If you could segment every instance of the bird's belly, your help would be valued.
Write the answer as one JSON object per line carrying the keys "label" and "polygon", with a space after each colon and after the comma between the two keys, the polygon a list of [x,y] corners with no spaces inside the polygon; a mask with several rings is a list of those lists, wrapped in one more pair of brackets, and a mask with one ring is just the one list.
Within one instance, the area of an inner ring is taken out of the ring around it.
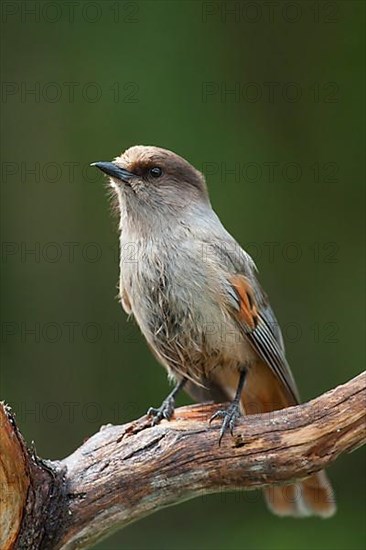
{"label": "bird's belly", "polygon": [[196,273],[178,273],[174,268],[174,276],[167,270],[152,269],[136,265],[124,272],[124,286],[129,296],[133,313],[146,339],[162,363],[172,374],[186,376],[199,383],[202,379],[210,377],[210,372],[222,366],[236,368],[256,358],[252,349],[229,314],[220,306],[219,301],[214,299],[215,293],[211,293],[211,287],[205,276],[196,268]]}

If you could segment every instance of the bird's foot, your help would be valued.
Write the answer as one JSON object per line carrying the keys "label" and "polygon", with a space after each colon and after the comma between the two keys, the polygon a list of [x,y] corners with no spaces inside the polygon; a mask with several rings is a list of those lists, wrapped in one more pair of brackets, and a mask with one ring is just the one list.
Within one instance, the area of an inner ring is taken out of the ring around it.
{"label": "bird's foot", "polygon": [[175,407],[175,399],[169,395],[162,403],[159,408],[150,407],[147,412],[148,416],[152,417],[152,425],[156,425],[163,419],[170,420],[173,415]]}
{"label": "bird's foot", "polygon": [[212,421],[217,418],[223,418],[222,426],[220,431],[219,444],[220,446],[223,436],[228,429],[233,437],[233,430],[237,420],[241,415],[240,407],[240,403],[234,400],[228,407],[227,409],[222,409],[213,414],[209,421],[210,425]]}

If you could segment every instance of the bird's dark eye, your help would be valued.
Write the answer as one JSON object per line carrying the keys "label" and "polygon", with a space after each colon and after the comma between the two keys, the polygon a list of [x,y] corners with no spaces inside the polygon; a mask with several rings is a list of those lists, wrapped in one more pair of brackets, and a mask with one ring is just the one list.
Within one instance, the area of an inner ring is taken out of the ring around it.
{"label": "bird's dark eye", "polygon": [[152,177],[157,178],[161,176],[162,174],[162,169],[159,167],[154,167],[149,169],[149,173]]}

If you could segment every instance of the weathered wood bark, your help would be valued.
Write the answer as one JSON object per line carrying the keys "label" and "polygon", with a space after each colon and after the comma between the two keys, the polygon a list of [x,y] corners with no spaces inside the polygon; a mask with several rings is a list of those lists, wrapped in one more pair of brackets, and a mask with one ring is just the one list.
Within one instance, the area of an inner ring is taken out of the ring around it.
{"label": "weathered wood bark", "polygon": [[173,420],[150,428],[150,421],[145,417],[125,425],[103,427],[70,456],[59,462],[42,461],[26,448],[9,409],[2,406],[0,479],[3,495],[1,518],[2,537],[0,548],[55,549],[88,548],[102,537],[161,508],[200,495],[224,490],[251,489],[304,477],[329,465],[342,453],[349,452],[365,443],[366,372],[349,382],[308,403],[269,414],[251,416],[241,419],[236,428],[234,437],[226,436],[218,447],[219,422],[209,426],[207,420],[218,409],[217,405],[198,405],[177,409]]}

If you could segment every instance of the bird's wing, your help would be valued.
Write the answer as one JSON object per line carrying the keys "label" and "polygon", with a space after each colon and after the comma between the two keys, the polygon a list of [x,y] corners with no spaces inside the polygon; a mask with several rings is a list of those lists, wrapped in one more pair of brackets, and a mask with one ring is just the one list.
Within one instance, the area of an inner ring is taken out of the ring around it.
{"label": "bird's wing", "polygon": [[254,276],[250,278],[241,274],[236,274],[228,277],[227,295],[228,299],[229,311],[254,349],[281,382],[294,402],[294,404],[299,402],[298,390],[285,356],[281,332],[277,322],[264,294]]}

